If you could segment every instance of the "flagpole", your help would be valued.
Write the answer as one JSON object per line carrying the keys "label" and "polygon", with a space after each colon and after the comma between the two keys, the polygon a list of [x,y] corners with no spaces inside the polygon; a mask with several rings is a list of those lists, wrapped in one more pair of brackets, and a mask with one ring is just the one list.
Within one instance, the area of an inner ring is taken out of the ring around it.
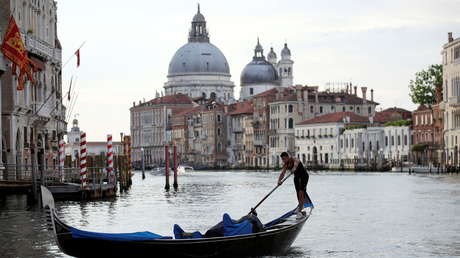
{"label": "flagpole", "polygon": [[85,40],[80,46],[68,59],[62,66],[61,70],[68,64],[73,57],[74,55],[75,57],[75,53],[81,49],[86,42]]}

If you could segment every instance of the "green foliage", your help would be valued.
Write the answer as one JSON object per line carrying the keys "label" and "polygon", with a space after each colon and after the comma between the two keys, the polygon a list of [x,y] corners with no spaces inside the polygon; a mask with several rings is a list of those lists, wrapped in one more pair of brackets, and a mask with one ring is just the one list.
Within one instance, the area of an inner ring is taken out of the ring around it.
{"label": "green foliage", "polygon": [[412,121],[410,120],[396,120],[398,121],[393,121],[385,123],[384,126],[410,126],[412,125]]}
{"label": "green foliage", "polygon": [[442,86],[442,65],[437,64],[435,65],[431,65],[427,70],[423,70],[416,73],[415,77],[415,81],[411,80],[409,84],[410,91],[409,95],[411,98],[413,103],[423,105],[430,105],[436,103],[435,92],[435,86]]}
{"label": "green foliage", "polygon": [[367,125],[348,125],[350,126],[346,126],[345,129],[345,130],[349,130],[358,129],[367,128]]}
{"label": "green foliage", "polygon": [[427,144],[414,144],[413,146],[412,144],[411,151],[416,152],[421,152],[425,151],[428,146]]}

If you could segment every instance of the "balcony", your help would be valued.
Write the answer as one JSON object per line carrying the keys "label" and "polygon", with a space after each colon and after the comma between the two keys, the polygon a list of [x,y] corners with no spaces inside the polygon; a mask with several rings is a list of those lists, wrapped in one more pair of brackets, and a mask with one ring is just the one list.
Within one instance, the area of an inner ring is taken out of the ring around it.
{"label": "balcony", "polygon": [[232,127],[232,132],[235,133],[240,133],[244,132],[244,128],[242,127],[234,127],[233,129]]}
{"label": "balcony", "polygon": [[254,145],[257,146],[264,146],[265,144],[264,140],[262,139],[254,139],[253,142]]}
{"label": "balcony", "polygon": [[447,104],[452,105],[456,106],[459,105],[460,105],[460,96],[451,96],[453,97],[449,97],[448,101],[449,103]]}
{"label": "balcony", "polygon": [[32,34],[26,33],[22,30],[21,35],[25,43],[26,49],[30,52],[45,58],[49,60],[51,60],[57,63],[61,63],[62,58],[62,54],[60,49],[55,48],[51,45],[38,38]]}

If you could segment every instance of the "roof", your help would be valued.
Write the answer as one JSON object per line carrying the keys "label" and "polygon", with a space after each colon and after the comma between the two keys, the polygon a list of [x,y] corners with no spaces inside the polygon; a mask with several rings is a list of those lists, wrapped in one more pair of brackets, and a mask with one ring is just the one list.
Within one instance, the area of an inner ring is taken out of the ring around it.
{"label": "roof", "polygon": [[351,119],[346,123],[364,123],[369,122],[369,118],[365,116],[361,116],[356,114],[352,112],[334,112],[336,113],[331,113],[317,117],[316,117],[296,124],[299,125],[313,124],[324,123],[336,123],[345,122],[342,120],[346,117],[348,117]]}
{"label": "roof", "polygon": [[411,112],[405,109],[396,107],[391,107],[393,108],[388,108],[382,111],[383,112],[397,112],[401,113],[402,112],[406,112],[410,113]]}
{"label": "roof", "polygon": [[136,106],[136,107],[143,106],[155,105],[166,104],[193,104],[193,101],[186,95],[181,93],[177,93],[179,94],[165,96],[156,98]]}
{"label": "roof", "polygon": [[254,107],[251,101],[245,101],[243,102],[238,102],[229,106],[229,108],[230,112],[227,114],[231,115],[246,114],[250,114],[254,112]]}

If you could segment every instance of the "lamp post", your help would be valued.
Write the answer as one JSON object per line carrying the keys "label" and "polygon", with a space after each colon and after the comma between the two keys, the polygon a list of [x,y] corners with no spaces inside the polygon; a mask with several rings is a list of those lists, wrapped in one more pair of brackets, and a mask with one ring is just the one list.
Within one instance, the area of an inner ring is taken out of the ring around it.
{"label": "lamp post", "polygon": [[145,164],[144,149],[145,148],[141,147],[141,156],[142,154],[141,159],[142,174],[142,178],[144,181],[145,177]]}

